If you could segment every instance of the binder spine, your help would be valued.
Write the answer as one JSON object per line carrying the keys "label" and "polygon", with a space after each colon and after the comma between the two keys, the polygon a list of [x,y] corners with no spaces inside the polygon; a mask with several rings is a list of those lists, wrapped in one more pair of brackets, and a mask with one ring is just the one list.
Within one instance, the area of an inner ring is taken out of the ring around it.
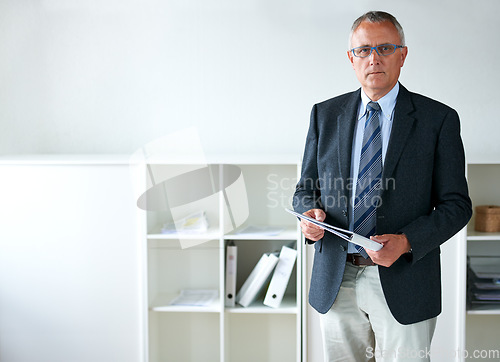
{"label": "binder spine", "polygon": [[237,246],[234,245],[234,242],[229,242],[226,248],[226,257],[225,290],[225,307],[235,307],[236,291],[237,264]]}
{"label": "binder spine", "polygon": [[286,246],[283,246],[280,253],[279,260],[273,275],[264,300],[264,305],[274,308],[278,308],[282,302],[297,256],[297,250],[291,248]]}

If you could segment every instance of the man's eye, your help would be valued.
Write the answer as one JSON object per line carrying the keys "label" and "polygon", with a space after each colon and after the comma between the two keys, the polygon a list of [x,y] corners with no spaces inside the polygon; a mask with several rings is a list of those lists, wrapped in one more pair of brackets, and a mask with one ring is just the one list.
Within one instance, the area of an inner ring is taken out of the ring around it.
{"label": "man's eye", "polygon": [[369,54],[371,49],[367,47],[365,48],[358,48],[356,52],[358,56],[365,56]]}
{"label": "man's eye", "polygon": [[378,48],[379,52],[382,52],[384,54],[388,53],[392,53],[394,50],[394,46],[389,44],[390,45],[383,45],[379,47]]}

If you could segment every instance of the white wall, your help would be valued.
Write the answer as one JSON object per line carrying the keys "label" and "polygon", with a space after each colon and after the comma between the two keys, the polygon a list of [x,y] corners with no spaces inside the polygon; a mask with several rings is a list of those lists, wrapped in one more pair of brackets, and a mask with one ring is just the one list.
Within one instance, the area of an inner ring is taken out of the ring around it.
{"label": "white wall", "polygon": [[283,153],[302,154],[311,104],[358,87],[345,53],[349,26],[358,15],[375,7],[394,13],[406,30],[409,55],[401,79],[409,89],[429,95],[455,107],[462,116],[463,135],[470,161],[490,159],[500,152],[496,136],[500,128],[492,115],[497,111],[494,100],[500,75],[496,70],[500,53],[495,37],[500,31],[497,15],[500,5],[496,0],[483,0],[479,2],[422,0],[417,2],[394,0],[344,2],[321,0],[256,1],[206,0],[1,0],[0,8],[0,154],[23,153],[130,153],[147,142],[181,128],[194,125],[199,128],[206,153]]}

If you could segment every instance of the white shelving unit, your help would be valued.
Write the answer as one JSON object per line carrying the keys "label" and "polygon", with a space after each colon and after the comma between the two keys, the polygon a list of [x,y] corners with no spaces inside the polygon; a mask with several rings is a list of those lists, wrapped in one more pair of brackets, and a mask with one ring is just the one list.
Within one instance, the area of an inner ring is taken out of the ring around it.
{"label": "white shelving unit", "polygon": [[[148,200],[154,210],[140,211],[140,223],[142,227],[144,289],[145,361],[156,361],[302,361],[305,354],[302,332],[303,284],[303,252],[297,220],[283,210],[290,206],[298,174],[299,163],[287,160],[256,162],[249,160],[237,163],[219,162],[210,163],[208,173],[196,173],[206,165],[172,163],[156,160],[137,167],[140,188],[145,192],[155,188],[154,199]],[[230,239],[238,247],[237,270],[237,291],[239,289],[263,253],[281,250],[282,246],[294,243],[298,251],[297,260],[281,306],[275,309],[263,305],[263,295],[247,308],[239,306],[228,308],[224,306],[225,284],[225,245]],[[210,226],[207,232],[196,234],[161,234],[161,226],[177,218],[201,210],[205,211]],[[216,289],[220,297],[207,307],[173,306],[169,303],[183,289]],[[247,226],[265,226],[282,229],[277,233],[243,234],[239,232]],[[178,190],[168,190],[169,180],[185,177],[186,186]],[[158,210],[157,205],[163,195],[158,190],[159,185],[165,185],[165,209]],[[210,175],[208,180],[199,179],[191,180],[186,175],[198,177],[203,174]],[[202,193],[207,181],[214,192]],[[178,204],[179,195],[171,192],[181,193],[187,202]],[[177,204],[173,208],[169,203],[173,198]]]}
{"label": "white shelving unit", "polygon": [[[497,333],[500,326],[500,306],[487,304],[483,305],[472,305],[467,308],[466,329],[466,347],[468,351],[480,350],[498,349],[498,340]],[[480,205],[500,205],[500,193],[498,190],[498,186],[500,179],[500,163],[475,163],[473,164],[468,164],[468,179],[470,194],[473,203],[473,207]],[[475,211],[467,229],[467,253],[468,257],[500,257],[500,232],[492,233],[479,232],[474,230],[475,220]]]}
{"label": "white shelving unit", "polygon": [[[473,207],[481,205],[500,205],[500,194],[497,189],[500,178],[500,164],[468,164],[468,180],[471,198],[473,203]],[[500,232],[479,232],[474,229],[475,221],[475,211],[467,229],[467,255],[470,257],[485,257],[500,256]],[[468,314],[489,314],[496,315],[500,314],[500,306],[480,305],[470,306],[467,311]]]}

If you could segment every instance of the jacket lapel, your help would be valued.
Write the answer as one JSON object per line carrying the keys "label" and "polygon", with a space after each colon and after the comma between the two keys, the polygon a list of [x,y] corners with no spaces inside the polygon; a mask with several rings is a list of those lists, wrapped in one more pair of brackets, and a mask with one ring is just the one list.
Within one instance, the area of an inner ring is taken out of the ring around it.
{"label": "jacket lapel", "polygon": [[400,84],[400,88],[396,104],[392,128],[388,147],[384,164],[383,176],[383,180],[390,178],[399,160],[414,122],[414,118],[410,114],[414,109],[411,99],[410,94],[407,89]]}
{"label": "jacket lapel", "polygon": [[337,119],[337,134],[339,138],[338,143],[339,147],[338,151],[339,155],[339,169],[341,178],[347,181],[350,177],[351,167],[351,160],[353,139],[357,115],[358,107],[360,99],[360,89],[356,90],[345,104]]}

